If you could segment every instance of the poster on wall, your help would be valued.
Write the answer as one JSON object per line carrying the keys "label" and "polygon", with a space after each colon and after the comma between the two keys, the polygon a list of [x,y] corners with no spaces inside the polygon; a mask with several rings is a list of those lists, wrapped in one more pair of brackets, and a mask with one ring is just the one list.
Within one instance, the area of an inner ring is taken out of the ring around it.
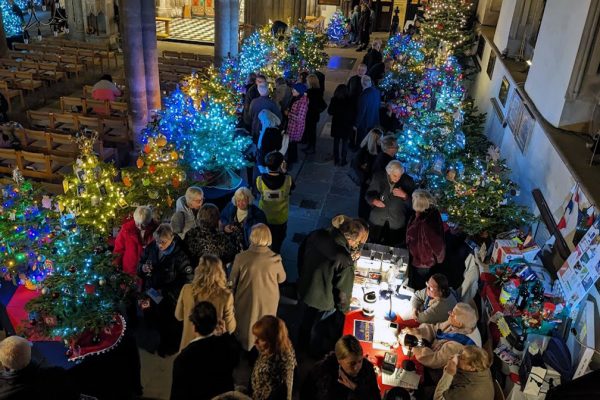
{"label": "poster on wall", "polygon": [[519,93],[515,90],[513,93],[510,104],[507,116],[507,121],[510,128],[513,133],[517,132],[518,126],[520,119],[522,111],[523,103]]}
{"label": "poster on wall", "polygon": [[195,16],[204,16],[205,14],[205,0],[192,0],[191,7],[192,15]]}

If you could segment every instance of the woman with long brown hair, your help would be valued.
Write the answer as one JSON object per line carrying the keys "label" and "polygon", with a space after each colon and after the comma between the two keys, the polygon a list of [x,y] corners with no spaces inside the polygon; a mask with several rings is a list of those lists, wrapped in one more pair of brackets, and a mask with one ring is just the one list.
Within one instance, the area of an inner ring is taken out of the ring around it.
{"label": "woman with long brown hair", "polygon": [[265,315],[252,326],[252,331],[256,338],[255,343],[259,356],[252,371],[251,382],[253,400],[292,400],[293,375],[294,371],[297,364],[294,351],[289,337],[287,328],[283,320],[271,315]]}
{"label": "woman with long brown hair", "polygon": [[233,294],[227,287],[227,280],[221,260],[216,255],[208,254],[201,257],[197,266],[194,272],[194,277],[192,283],[184,285],[180,293],[175,312],[175,316],[179,321],[183,321],[183,330],[180,347],[180,351],[184,349],[187,345],[195,336],[194,327],[189,318],[194,307],[201,301],[209,301],[216,307],[218,320],[223,321],[225,330],[230,333],[234,332],[236,328],[236,322],[234,308]]}

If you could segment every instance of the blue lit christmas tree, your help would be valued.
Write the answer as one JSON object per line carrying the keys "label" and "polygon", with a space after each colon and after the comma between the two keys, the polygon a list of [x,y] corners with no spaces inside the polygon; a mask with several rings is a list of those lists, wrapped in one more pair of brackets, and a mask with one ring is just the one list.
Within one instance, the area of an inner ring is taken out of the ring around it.
{"label": "blue lit christmas tree", "polygon": [[386,72],[384,76],[379,83],[379,87],[389,96],[394,98],[403,97],[408,93],[412,92],[414,85],[421,81],[425,66],[425,55],[423,49],[423,43],[417,40],[413,40],[410,35],[397,34],[389,39],[383,51],[383,55],[384,59],[391,59],[393,62],[390,70]]}
{"label": "blue lit christmas tree", "polygon": [[[32,0],[0,0],[0,6],[2,10],[2,18],[6,37],[21,35],[23,32],[23,28],[27,21],[19,16],[24,14],[23,11],[27,8],[28,4]],[[33,3],[38,6],[41,2],[41,0],[34,0]]]}
{"label": "blue lit christmas tree", "polygon": [[336,45],[340,45],[344,43],[344,39],[348,34],[348,30],[346,18],[341,10],[337,10],[332,16],[329,23],[327,27],[326,34],[329,42]]}

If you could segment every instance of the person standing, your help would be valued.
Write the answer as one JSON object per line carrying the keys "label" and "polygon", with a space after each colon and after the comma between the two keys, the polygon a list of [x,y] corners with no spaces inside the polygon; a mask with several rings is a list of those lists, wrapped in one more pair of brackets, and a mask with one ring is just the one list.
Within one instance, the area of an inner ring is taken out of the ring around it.
{"label": "person standing", "polygon": [[361,79],[361,83],[363,90],[360,94],[355,125],[357,132],[357,143],[360,143],[366,135],[369,130],[378,126],[380,122],[379,117],[379,112],[381,100],[381,95],[378,89],[372,86],[372,80],[368,75],[364,75]]}
{"label": "person standing", "polygon": [[244,350],[251,351],[254,342],[252,332],[252,328],[255,322],[265,315],[276,314],[280,297],[279,286],[286,278],[281,256],[269,249],[272,239],[270,229],[264,224],[257,224],[252,229],[250,236],[250,247],[245,251],[238,254],[235,258],[230,276],[237,316],[237,337]]}
{"label": "person standing", "polygon": [[372,128],[360,144],[359,152],[357,153],[352,161],[351,166],[356,172],[357,176],[360,180],[360,186],[358,210],[358,216],[364,219],[368,219],[370,211],[370,205],[365,201],[365,196],[371,180],[372,174],[372,166],[379,152],[379,142],[383,132],[377,128]]}
{"label": "person standing", "polygon": [[360,12],[360,8],[357,4],[354,8],[350,18],[351,33],[350,40],[349,44],[354,44],[358,43],[359,39],[359,24]]}
{"label": "person standing", "polygon": [[282,113],[289,108],[292,96],[292,90],[283,77],[278,77],[275,81],[276,86],[275,91],[274,100],[279,106]]}
{"label": "person standing", "polygon": [[389,162],[396,159],[396,155],[398,152],[399,147],[397,141],[396,135],[386,135],[380,139],[380,146],[381,150],[376,156],[371,168],[371,176],[377,172],[384,171]]}
{"label": "person standing", "polygon": [[305,85],[301,83],[295,83],[292,89],[292,97],[289,109],[285,113],[287,117],[287,127],[286,132],[289,136],[289,145],[287,155],[287,164],[289,169],[298,159],[297,144],[302,140],[305,128],[306,117],[308,109],[308,99],[305,93],[307,89]]}
{"label": "person standing", "polygon": [[[357,74],[350,77],[347,83],[352,110],[353,115],[357,114],[359,99],[363,89],[361,81],[362,77],[367,73],[367,65],[360,63],[357,68]],[[350,132],[349,145],[352,150],[357,150],[359,143],[356,138],[356,130]]]}
{"label": "person standing", "polygon": [[137,266],[144,248],[154,240],[153,233],[156,229],[157,225],[154,221],[152,215],[152,208],[145,206],[140,206],[135,209],[133,219],[129,220],[123,224],[116,238],[113,252],[116,257],[114,261],[116,265],[120,266],[124,272],[132,276],[136,276]]}
{"label": "person standing", "polygon": [[358,25],[359,27],[359,33],[360,37],[359,42],[359,46],[355,51],[362,51],[367,47],[370,40],[371,24],[371,14],[369,9],[367,5],[363,3],[361,6],[361,12]]}
{"label": "person standing", "polygon": [[220,221],[223,226],[223,231],[228,235],[235,237],[232,242],[237,243],[240,249],[244,250],[248,248],[250,244],[249,239],[252,227],[257,224],[267,222],[264,212],[254,204],[254,197],[251,190],[246,187],[239,187],[233,195],[231,202],[227,204],[221,213]]}
{"label": "person standing", "polygon": [[316,151],[317,131],[317,127],[321,112],[322,112],[328,107],[323,98],[323,92],[320,87],[319,81],[317,76],[313,74],[309,74],[307,78],[308,86],[307,94],[308,100],[308,107],[306,117],[306,122],[303,140],[306,144],[305,148],[302,150],[307,154],[314,154]]}
{"label": "person standing", "polygon": [[259,97],[255,98],[250,104],[249,112],[251,121],[251,131],[253,139],[255,143],[258,139],[261,129],[261,122],[259,118],[259,113],[263,110],[268,110],[271,112],[281,121],[282,115],[279,107],[269,96],[269,89],[267,83],[256,86],[259,93]]}
{"label": "person standing", "polygon": [[250,82],[248,86],[244,97],[243,114],[243,120],[245,127],[249,130],[251,130],[252,122],[252,118],[250,114],[250,105],[252,101],[260,96],[258,89],[258,85],[266,85],[267,81],[265,76],[261,74],[256,74],[252,83],[252,79],[250,75]]}
{"label": "person standing", "polygon": [[399,9],[397,6],[394,11],[394,16],[393,14],[389,35],[390,38],[395,35],[398,31],[399,23]]}
{"label": "person standing", "polygon": [[192,228],[200,225],[198,213],[204,201],[204,194],[202,188],[195,186],[191,186],[185,191],[185,196],[181,196],[176,203],[176,208],[175,212],[171,218],[171,225],[174,232],[178,234],[182,238],[184,238],[186,233]]}
{"label": "person standing", "polygon": [[381,51],[381,44],[382,46],[381,40],[377,39],[372,42],[371,47],[368,51],[363,58],[362,63],[367,65],[367,71],[371,70],[373,66],[383,61],[383,57]]}
{"label": "person standing", "polygon": [[[348,115],[348,111],[351,107],[351,101],[349,97],[348,89],[345,84],[339,84],[336,89],[328,107],[328,113],[332,116],[331,131],[331,135],[334,140],[333,146],[334,164],[344,166],[347,164],[347,157],[348,139],[353,130],[352,122]],[[340,141],[341,143],[341,155],[340,152]]]}

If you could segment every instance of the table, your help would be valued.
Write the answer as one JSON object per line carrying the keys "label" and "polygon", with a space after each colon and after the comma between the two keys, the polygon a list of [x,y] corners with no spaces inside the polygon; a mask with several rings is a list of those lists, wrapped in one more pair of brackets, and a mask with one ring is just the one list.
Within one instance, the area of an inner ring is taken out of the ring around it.
{"label": "table", "polygon": [[159,22],[163,22],[165,26],[165,33],[166,37],[170,36],[170,23],[172,20],[172,18],[164,17],[156,17],[156,21]]}

